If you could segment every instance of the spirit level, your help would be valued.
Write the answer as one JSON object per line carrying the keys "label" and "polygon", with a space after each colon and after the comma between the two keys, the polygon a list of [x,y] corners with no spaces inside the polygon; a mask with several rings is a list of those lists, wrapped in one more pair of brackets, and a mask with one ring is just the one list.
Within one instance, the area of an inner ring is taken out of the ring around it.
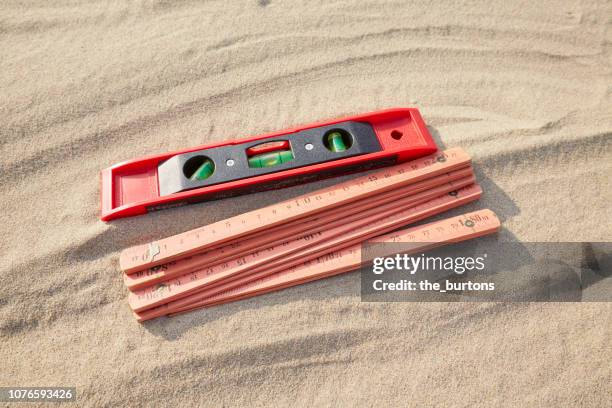
{"label": "spirit level", "polygon": [[414,108],[397,108],[316,123],[244,139],[224,142],[119,163],[101,172],[101,219],[107,221],[118,218],[143,214],[149,211],[207,200],[212,200],[252,192],[278,188],[332,176],[400,163],[435,152],[437,148],[428,131],[418,110]]}

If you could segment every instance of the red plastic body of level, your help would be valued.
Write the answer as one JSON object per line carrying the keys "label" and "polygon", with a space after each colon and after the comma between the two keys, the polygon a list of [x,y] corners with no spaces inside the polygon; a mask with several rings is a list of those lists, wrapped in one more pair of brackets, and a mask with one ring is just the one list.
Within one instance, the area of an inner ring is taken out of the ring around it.
{"label": "red plastic body of level", "polygon": [[[336,175],[368,169],[403,162],[435,152],[437,148],[417,108],[394,108],[380,111],[319,122],[253,137],[195,147],[178,151],[125,161],[102,170],[101,175],[101,220],[108,221],[113,219],[144,214],[152,210],[226,197],[251,192],[277,188]],[[276,138],[285,136],[290,138],[292,133],[304,130],[337,123],[346,121],[355,121],[371,124],[382,147],[381,151],[346,158],[213,185],[163,196],[159,196],[158,165],[175,155],[210,148]]]}

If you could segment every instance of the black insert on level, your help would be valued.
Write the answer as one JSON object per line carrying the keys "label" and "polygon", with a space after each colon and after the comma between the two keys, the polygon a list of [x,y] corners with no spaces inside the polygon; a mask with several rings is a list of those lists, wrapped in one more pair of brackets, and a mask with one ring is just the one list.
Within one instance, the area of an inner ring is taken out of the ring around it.
{"label": "black insert on level", "polygon": [[[158,176],[160,196],[167,195],[188,190],[282,171],[380,151],[382,148],[371,125],[361,122],[348,121],[305,130],[283,136],[235,145],[227,145],[173,156],[158,166]],[[261,167],[253,167],[253,156],[247,155],[247,150],[265,143],[275,141],[289,141],[290,154],[285,144],[280,152],[266,152]],[[273,157],[278,153],[278,161]],[[292,160],[286,160],[290,155]],[[251,158],[251,167],[248,163]]]}

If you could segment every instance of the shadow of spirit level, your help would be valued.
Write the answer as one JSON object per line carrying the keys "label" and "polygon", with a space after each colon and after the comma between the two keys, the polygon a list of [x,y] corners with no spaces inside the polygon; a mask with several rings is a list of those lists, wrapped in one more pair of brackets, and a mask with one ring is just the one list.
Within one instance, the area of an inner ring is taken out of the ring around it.
{"label": "shadow of spirit level", "polygon": [[254,137],[224,142],[123,162],[103,170],[101,174],[101,219],[107,221],[118,218],[143,214],[150,211],[191,203],[228,197],[248,193],[284,187],[328,177],[400,163],[435,152],[437,148],[416,108],[398,108],[316,123]]}

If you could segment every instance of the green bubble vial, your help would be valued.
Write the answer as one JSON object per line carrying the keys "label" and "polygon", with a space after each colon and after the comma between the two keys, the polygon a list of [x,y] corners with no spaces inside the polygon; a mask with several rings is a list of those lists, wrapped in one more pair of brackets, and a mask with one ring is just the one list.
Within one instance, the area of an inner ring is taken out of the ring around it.
{"label": "green bubble vial", "polygon": [[214,172],[214,168],[215,168],[214,164],[211,159],[206,159],[203,164],[199,166],[190,178],[190,180],[204,180],[210,177]]}
{"label": "green bubble vial", "polygon": [[249,167],[254,168],[264,168],[271,167],[294,160],[293,152],[287,149],[286,151],[274,152],[260,154],[249,158],[248,161]]}
{"label": "green bubble vial", "polygon": [[344,141],[343,136],[339,131],[333,131],[327,135],[327,145],[329,149],[333,152],[342,152],[347,150],[347,147]]}

